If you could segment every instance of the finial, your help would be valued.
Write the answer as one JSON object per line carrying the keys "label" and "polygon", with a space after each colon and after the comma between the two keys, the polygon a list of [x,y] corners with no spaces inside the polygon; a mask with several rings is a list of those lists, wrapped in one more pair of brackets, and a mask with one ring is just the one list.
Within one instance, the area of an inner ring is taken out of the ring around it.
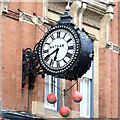
{"label": "finial", "polygon": [[65,8],[66,11],[69,11],[70,9],[69,0],[68,3],[66,7]]}

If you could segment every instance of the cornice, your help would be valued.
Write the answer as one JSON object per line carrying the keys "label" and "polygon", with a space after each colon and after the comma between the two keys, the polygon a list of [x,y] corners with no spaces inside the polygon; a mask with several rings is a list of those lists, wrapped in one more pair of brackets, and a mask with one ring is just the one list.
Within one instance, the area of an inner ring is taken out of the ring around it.
{"label": "cornice", "polygon": [[92,6],[101,10],[105,11],[107,6],[107,2],[106,2],[102,0],[96,0],[98,1],[94,0],[82,0],[82,2],[86,2],[89,6]]}
{"label": "cornice", "polygon": [[48,2],[47,5],[49,11],[62,15],[64,14],[65,10],[65,4],[64,6],[65,2],[62,2],[62,4],[59,2]]}
{"label": "cornice", "polygon": [[83,19],[83,23],[98,29],[100,29],[100,23],[102,19],[104,16],[104,12],[101,12],[95,9],[90,8],[92,7],[87,7],[83,14],[83,18],[81,19]]}

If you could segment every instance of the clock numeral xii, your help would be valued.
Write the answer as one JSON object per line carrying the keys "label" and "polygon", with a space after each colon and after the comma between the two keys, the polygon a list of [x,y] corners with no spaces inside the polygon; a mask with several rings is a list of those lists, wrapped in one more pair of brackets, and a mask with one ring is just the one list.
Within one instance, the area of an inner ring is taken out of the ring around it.
{"label": "clock numeral xii", "polygon": [[60,38],[60,32],[57,32],[57,38]]}

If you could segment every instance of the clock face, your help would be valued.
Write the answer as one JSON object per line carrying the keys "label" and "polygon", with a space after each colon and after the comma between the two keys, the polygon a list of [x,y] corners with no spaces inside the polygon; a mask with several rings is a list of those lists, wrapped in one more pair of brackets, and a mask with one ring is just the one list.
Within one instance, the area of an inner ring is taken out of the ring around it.
{"label": "clock face", "polygon": [[51,34],[48,34],[42,42],[42,44],[40,50],[41,51],[39,55],[41,61],[40,61],[43,67],[49,71],[50,72],[55,73],[59,73],[63,72],[69,68],[70,68],[70,67],[73,63],[75,61],[77,48],[76,41],[76,39],[73,33],[69,30],[61,28],[54,30],[49,33]]}

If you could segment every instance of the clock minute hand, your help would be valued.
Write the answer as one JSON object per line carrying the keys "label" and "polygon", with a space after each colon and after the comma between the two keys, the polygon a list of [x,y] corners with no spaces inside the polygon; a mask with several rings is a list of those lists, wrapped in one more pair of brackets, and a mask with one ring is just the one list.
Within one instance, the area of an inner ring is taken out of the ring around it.
{"label": "clock minute hand", "polygon": [[56,61],[58,52],[59,51],[59,47],[56,52],[56,54],[54,58],[54,61]]}
{"label": "clock minute hand", "polygon": [[44,60],[46,60],[54,53],[60,49],[58,48],[51,53],[46,56]]}

